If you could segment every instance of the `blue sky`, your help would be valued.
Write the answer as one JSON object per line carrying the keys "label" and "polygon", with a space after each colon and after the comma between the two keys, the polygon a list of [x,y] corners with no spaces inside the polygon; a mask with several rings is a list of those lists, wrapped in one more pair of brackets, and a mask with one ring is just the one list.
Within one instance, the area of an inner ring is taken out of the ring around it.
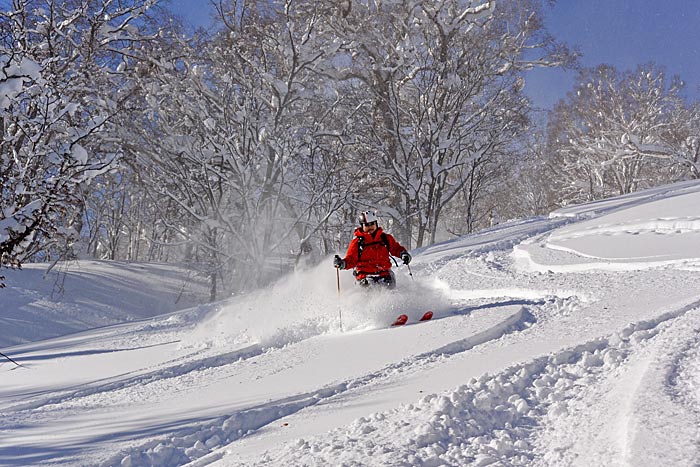
{"label": "blue sky", "polygon": [[195,27],[205,27],[211,24],[211,18],[215,11],[210,0],[164,0],[162,3],[163,6],[168,7],[176,14],[182,18],[185,24]]}
{"label": "blue sky", "polygon": [[[678,74],[686,83],[686,95],[694,100],[700,96],[700,0],[558,0],[554,7],[547,10],[546,26],[554,36],[572,46],[577,46],[583,54],[581,63],[585,66],[595,66],[602,63],[612,64],[621,70],[632,70],[639,64],[644,64],[651,61],[664,66],[669,75]],[[557,69],[540,69],[528,73],[526,91],[538,107],[549,109],[572,88],[576,74],[572,71],[565,72]],[[171,0],[173,11],[182,16],[187,23],[196,26],[209,24],[211,7],[207,0]]]}
{"label": "blue sky", "polygon": [[[583,54],[582,61],[583,66],[595,66],[602,63],[611,64],[622,70],[629,70],[651,61],[664,66],[669,74],[678,74],[686,83],[686,95],[694,100],[700,98],[700,0],[558,0],[547,13],[546,26],[554,36],[570,45],[579,47]],[[552,69],[539,69],[528,73],[526,91],[538,107],[549,109],[560,99],[564,98],[573,85],[576,73]],[[210,25],[213,9],[210,0],[169,0],[170,8],[188,24],[194,27]],[[6,7],[10,0],[0,0],[0,6]]]}
{"label": "blue sky", "polygon": [[[549,12],[545,24],[554,36],[570,45],[577,45],[583,54],[581,62],[583,66],[595,66],[602,63],[611,64],[621,70],[632,70],[639,64],[644,64],[652,61],[665,67],[669,75],[679,74],[686,84],[686,95],[694,100],[700,96],[700,0],[559,0]],[[549,108],[566,95],[573,85],[576,73],[557,70],[536,70],[528,74],[527,92],[540,107]]]}

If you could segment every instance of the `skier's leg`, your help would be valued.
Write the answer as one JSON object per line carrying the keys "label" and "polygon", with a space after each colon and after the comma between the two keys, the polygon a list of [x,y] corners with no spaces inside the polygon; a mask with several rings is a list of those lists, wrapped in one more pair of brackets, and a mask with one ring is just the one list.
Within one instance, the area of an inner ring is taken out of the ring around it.
{"label": "skier's leg", "polygon": [[396,287],[396,283],[395,276],[393,272],[394,271],[389,270],[388,273],[383,276],[382,277],[382,284],[386,286],[389,289],[393,289]]}

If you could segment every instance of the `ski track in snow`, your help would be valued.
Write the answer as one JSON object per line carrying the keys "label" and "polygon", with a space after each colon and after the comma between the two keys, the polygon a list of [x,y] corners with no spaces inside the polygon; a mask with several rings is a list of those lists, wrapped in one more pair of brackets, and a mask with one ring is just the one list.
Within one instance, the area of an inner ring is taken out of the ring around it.
{"label": "ski track in snow", "polygon": [[[232,463],[228,465],[363,465],[363,459],[370,458],[376,461],[375,465],[535,465],[550,466],[573,465],[634,465],[638,466],[689,465],[693,458],[676,459],[639,457],[645,449],[627,450],[627,445],[655,440],[662,443],[691,441],[697,438],[696,417],[684,425],[691,435],[678,441],[678,432],[669,430],[663,423],[649,423],[654,417],[646,407],[643,394],[630,400],[631,407],[614,407],[619,391],[645,391],[649,384],[662,385],[666,380],[663,365],[653,371],[649,369],[648,347],[669,344],[654,339],[658,334],[671,333],[668,329],[692,318],[696,326],[700,323],[700,303],[696,302],[678,310],[664,314],[657,320],[631,325],[619,333],[583,344],[548,357],[512,367],[495,376],[485,375],[449,393],[427,396],[416,403],[403,406],[395,410],[361,418],[346,428],[332,430],[328,435],[294,441],[281,451],[266,455],[258,462]],[[620,433],[595,434],[596,428],[609,426],[617,417],[633,426],[619,427]],[[592,403],[612,394],[601,410],[591,412]],[[581,436],[580,418],[587,419],[591,437]],[[617,447],[598,443],[611,439],[621,441]],[[595,451],[608,451],[597,463]],[[618,463],[608,464],[611,450]],[[678,414],[664,413],[659,419]],[[581,439],[592,439],[592,443],[581,443]],[[670,342],[683,341],[676,336]],[[396,439],[405,441],[397,446]],[[206,465],[202,461],[191,465]]]}
{"label": "ski track in snow", "polygon": [[[408,356],[402,360],[388,365],[376,371],[320,388],[314,391],[303,393],[291,398],[270,401],[263,405],[240,410],[232,417],[216,419],[206,426],[199,427],[196,433],[186,432],[181,438],[191,440],[193,436],[198,437],[201,442],[198,449],[185,449],[181,450],[179,463],[184,459],[197,458],[203,451],[207,451],[206,446],[214,444],[212,438],[218,444],[223,442],[230,443],[280,419],[329,399],[345,397],[346,393],[360,391],[368,386],[380,384],[384,381],[394,381],[403,374],[413,373],[430,365],[439,364],[447,357],[465,351],[489,341],[497,339],[508,333],[525,329],[534,322],[534,317],[523,307],[519,305],[506,318],[486,330],[466,338],[414,356]],[[141,446],[121,458],[121,454],[102,465],[111,465],[115,462],[120,462],[125,458],[140,465],[148,463],[161,457],[155,453],[160,443],[154,442]],[[473,307],[457,312],[452,312],[451,316],[475,312],[480,307]],[[232,374],[240,371],[233,367],[225,370]],[[266,356],[274,360],[274,351],[269,351]],[[265,362],[258,362],[258,366],[265,367]],[[170,453],[169,461],[173,460],[173,453]],[[292,346],[299,346],[305,343],[297,343]],[[291,347],[285,350],[294,351]]]}
{"label": "ski track in snow", "polygon": [[[450,356],[465,352],[479,345],[500,339],[510,332],[526,331],[537,320],[536,315],[540,315],[541,322],[546,322],[557,316],[565,316],[583,307],[578,298],[570,296],[568,292],[562,297],[551,296],[548,291],[540,294],[547,310],[540,310],[536,304],[530,304],[532,312],[522,306],[518,306],[516,312],[492,327],[476,335],[452,342],[429,352],[416,355],[405,361],[392,364],[377,372],[368,374],[363,377],[331,386],[327,386],[315,392],[301,394],[295,398],[271,403],[265,406],[239,412],[232,417],[215,420],[197,433],[203,444],[198,451],[184,449],[184,454],[192,461],[207,452],[207,440],[210,445],[221,443],[226,444],[252,435],[259,429],[326,400],[341,399],[370,385],[380,385],[383,379],[395,383],[402,373],[410,373],[417,371],[416,366],[423,372],[427,365],[443,365]],[[616,358],[607,355],[617,356],[618,349],[606,350],[606,344],[597,339],[580,346],[562,352],[551,360],[559,366],[561,362],[574,361],[572,370],[561,368],[545,379],[555,381],[567,381],[566,375],[571,371],[581,373],[583,368],[595,367],[599,361],[616,363]],[[488,443],[484,442],[481,450],[477,449],[486,431],[506,430],[505,425],[483,426],[473,443],[474,451],[473,456],[458,456],[446,465],[466,465],[462,462],[487,463],[503,457],[504,453],[499,450],[494,451],[492,444],[501,445],[503,441],[490,438]],[[322,457],[317,458],[316,454],[297,459],[289,452],[283,451],[282,457],[271,458],[270,465],[289,462],[293,465],[323,465],[329,458]],[[546,391],[532,389],[537,397],[528,403],[528,407],[534,404],[545,406],[551,405],[555,408],[553,413],[558,416],[565,413],[563,404],[556,404],[556,398],[561,396],[553,396],[551,404],[543,395]],[[143,462],[144,456],[153,456],[158,460],[160,451],[154,440],[154,446],[141,446],[123,458],[126,459],[139,458],[138,464]],[[642,333],[656,326],[658,322],[653,321],[643,321],[636,325],[627,326],[621,333],[627,340],[630,333]],[[385,457],[377,465],[409,465],[424,465],[415,463],[420,459],[415,457],[415,449],[408,449],[407,457],[398,463],[392,463]],[[482,410],[492,410],[496,407],[513,402],[507,399],[488,399],[487,403],[482,401]],[[505,370],[506,373],[519,374],[525,378],[533,378],[531,364],[527,364],[524,368]],[[526,452],[536,445],[529,433],[518,445]],[[529,465],[533,460],[532,456],[510,459],[511,465]],[[505,288],[499,291],[496,289],[489,292],[476,290],[469,293],[476,295],[498,296],[505,293]],[[487,391],[495,391],[504,382],[485,379]],[[214,452],[209,460],[204,456],[197,465],[203,465],[222,457],[221,453]],[[674,318],[687,310],[686,306],[678,311],[663,315],[662,321]],[[514,386],[523,390],[510,393],[509,397],[519,395],[528,386],[522,381]],[[518,294],[532,298],[534,291],[526,292],[527,289],[513,289]],[[344,455],[332,450],[329,457],[344,459]],[[546,369],[547,365],[552,366],[552,362],[543,363],[539,361],[538,365]],[[534,424],[534,417],[525,417],[527,424]],[[491,302],[481,308],[499,307]],[[245,463],[253,465],[254,459],[247,459]],[[190,433],[182,438],[190,439],[194,434]],[[336,445],[347,447],[340,441],[336,440]],[[457,297],[470,294],[456,292]],[[464,308],[467,314],[474,309]],[[291,450],[297,453],[298,445]],[[513,301],[503,300],[503,304]],[[536,387],[540,383],[531,382]],[[514,397],[518,405],[523,405]],[[441,459],[450,458],[443,455]],[[515,449],[512,453],[521,452]],[[509,414],[505,419],[511,419]],[[397,429],[391,426],[389,430]],[[421,457],[420,462],[426,462]],[[546,371],[541,368],[540,373]],[[584,304],[591,299],[587,298]],[[560,382],[560,386],[566,385]],[[213,439],[218,442],[209,441]],[[510,425],[514,426],[511,420]],[[315,448],[311,450],[317,452]]]}
{"label": "ski track in snow", "polygon": [[[414,276],[435,278],[434,283],[409,282],[411,300],[380,295],[370,307],[382,311],[368,318],[358,310],[366,303],[344,283],[342,298],[321,293],[329,284],[314,284],[318,308],[335,312],[315,315],[309,298],[294,295],[300,284],[293,279],[259,295],[137,322],[10,348],[27,369],[0,363],[0,374],[20,380],[24,371],[74,371],[80,363],[102,358],[116,367],[85,373],[80,380],[60,376],[39,386],[0,386],[0,465],[85,465],[116,466],[175,465],[227,467],[248,465],[361,466],[624,466],[693,465],[698,457],[700,434],[700,292],[697,288],[700,265],[700,248],[692,246],[700,226],[700,219],[682,208],[696,204],[697,184],[689,183],[558,211],[551,216],[510,223],[458,240],[424,248],[415,253]],[[399,310],[419,311],[436,301],[434,320],[394,329],[385,328]],[[246,318],[246,310],[269,307],[281,296],[290,298],[262,328]],[[633,254],[618,258],[616,242],[605,254],[591,254],[591,238],[622,238]],[[633,238],[662,238],[657,255],[646,255],[644,243]],[[85,433],[99,423],[110,424],[109,432]],[[288,310],[304,310],[301,318],[289,315]],[[337,318],[342,316],[345,332],[340,332]],[[352,358],[365,352],[373,359]],[[156,420],[143,421],[143,411]]]}
{"label": "ski track in snow", "polygon": [[[241,410],[231,417],[214,419],[210,422],[197,424],[174,432],[166,450],[161,439],[151,441],[104,461],[101,465],[111,465],[122,462],[140,465],[162,461],[181,463],[194,459],[207,452],[209,447],[232,441],[278,419],[335,396],[409,372],[416,366],[424,366],[429,363],[467,350],[508,333],[523,329],[534,323],[534,317],[520,304],[529,302],[510,299],[500,304],[516,309],[502,321],[477,334],[397,362],[371,373],[296,396]],[[49,397],[17,402],[3,409],[4,415],[11,411],[15,415],[4,418],[11,430],[13,419],[26,420],[26,416],[40,408],[40,414],[33,417],[33,423],[40,424],[61,412],[66,413],[86,407],[101,409],[112,404],[125,405],[136,402],[147,403],[148,398],[167,391],[186,391],[191,384],[186,381],[188,373],[197,373],[197,378],[216,369],[219,380],[240,372],[239,366],[255,358],[275,359],[275,352],[292,350],[296,346],[306,344],[309,338],[280,348],[264,349],[259,345],[252,345],[230,352],[202,358],[198,354],[180,355],[174,359],[142,370],[136,376],[123,375],[113,381],[100,381],[57,395],[53,392]],[[492,302],[482,306],[476,305],[435,317],[435,321],[465,316],[500,306]],[[258,368],[275,367],[259,361]],[[142,342],[144,329],[147,333],[151,326],[144,326],[140,333]],[[152,345],[168,345],[174,342],[158,342]],[[531,297],[537,294],[530,292],[525,294]],[[148,386],[158,386],[154,390]]]}

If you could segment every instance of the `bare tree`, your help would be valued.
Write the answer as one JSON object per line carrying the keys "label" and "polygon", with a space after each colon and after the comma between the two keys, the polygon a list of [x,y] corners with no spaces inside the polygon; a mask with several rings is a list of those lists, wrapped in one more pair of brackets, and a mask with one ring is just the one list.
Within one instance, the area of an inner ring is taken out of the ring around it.
{"label": "bare tree", "polygon": [[344,100],[332,92],[318,93],[326,85],[315,70],[328,55],[316,32],[314,18],[299,16],[290,1],[277,10],[268,2],[247,2],[244,8],[220,6],[226,30],[203,45],[172,36],[173,45],[157,61],[160,65],[139,80],[144,106],[143,115],[125,130],[132,136],[134,161],[149,169],[143,172],[153,198],[171,200],[180,216],[166,221],[174,242],[189,242],[197,260],[210,277],[212,300],[220,293],[220,280],[226,278],[225,288],[238,290],[263,283],[291,266],[302,253],[308,252],[314,237],[319,241],[333,214],[343,205],[350,180],[339,176],[344,139],[336,110]]}
{"label": "bare tree", "polygon": [[674,178],[679,180],[700,178],[700,104],[696,101],[689,104],[680,101],[674,108],[670,117],[674,123],[661,133],[661,138],[669,153],[671,168]]}
{"label": "bare tree", "polygon": [[370,201],[393,217],[406,238],[414,238],[417,246],[434,241],[443,209],[457,196],[468,191],[471,209],[476,207],[477,186],[489,180],[484,174],[498,166],[497,159],[508,153],[514,142],[526,127],[527,101],[519,94],[522,87],[521,71],[534,66],[555,66],[567,63],[573,56],[544,33],[536,2],[503,3],[494,1],[465,2],[455,0],[432,2],[347,2],[343,13],[328,20],[344,45],[342,56],[351,57],[346,68],[336,72],[356,94],[365,96],[359,103],[365,129],[360,135],[370,169],[364,181]]}
{"label": "bare tree", "polygon": [[0,45],[0,114],[4,135],[0,145],[0,265],[17,265],[43,251],[46,260],[53,246],[63,250],[78,238],[82,222],[80,187],[98,175],[114,168],[119,155],[119,147],[108,136],[113,116],[119,112],[128,96],[128,92],[114,93],[120,82],[119,63],[144,36],[134,26],[152,0],[116,2],[106,0],[90,2],[48,0],[40,3],[28,0],[14,0],[10,10],[0,11],[0,28],[3,32]]}
{"label": "bare tree", "polygon": [[[563,202],[583,202],[626,193],[672,181],[670,167],[679,154],[686,138],[679,138],[677,131],[685,126],[678,109],[684,108],[680,94],[683,85],[678,76],[668,80],[663,70],[653,64],[638,67],[634,72],[622,73],[610,66],[602,65],[594,69],[583,70],[573,91],[555,109],[550,120],[549,143],[555,157],[551,167],[560,183]],[[677,151],[668,143],[674,139]]]}

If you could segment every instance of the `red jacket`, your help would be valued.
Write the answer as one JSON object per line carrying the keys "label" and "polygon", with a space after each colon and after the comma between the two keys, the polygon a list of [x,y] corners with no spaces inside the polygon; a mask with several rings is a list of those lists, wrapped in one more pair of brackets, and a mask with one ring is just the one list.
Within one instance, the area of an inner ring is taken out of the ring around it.
{"label": "red jacket", "polygon": [[[383,234],[388,244],[388,249],[382,237],[382,228],[378,227],[373,234],[365,232],[360,228],[355,229],[353,240],[350,243],[344,260],[346,269],[350,269],[355,268],[355,274],[358,279],[362,279],[368,274],[379,274],[391,270],[391,264],[390,255],[398,257],[407,249],[397,242],[391,234]],[[360,256],[360,245],[362,245],[362,252]]]}

